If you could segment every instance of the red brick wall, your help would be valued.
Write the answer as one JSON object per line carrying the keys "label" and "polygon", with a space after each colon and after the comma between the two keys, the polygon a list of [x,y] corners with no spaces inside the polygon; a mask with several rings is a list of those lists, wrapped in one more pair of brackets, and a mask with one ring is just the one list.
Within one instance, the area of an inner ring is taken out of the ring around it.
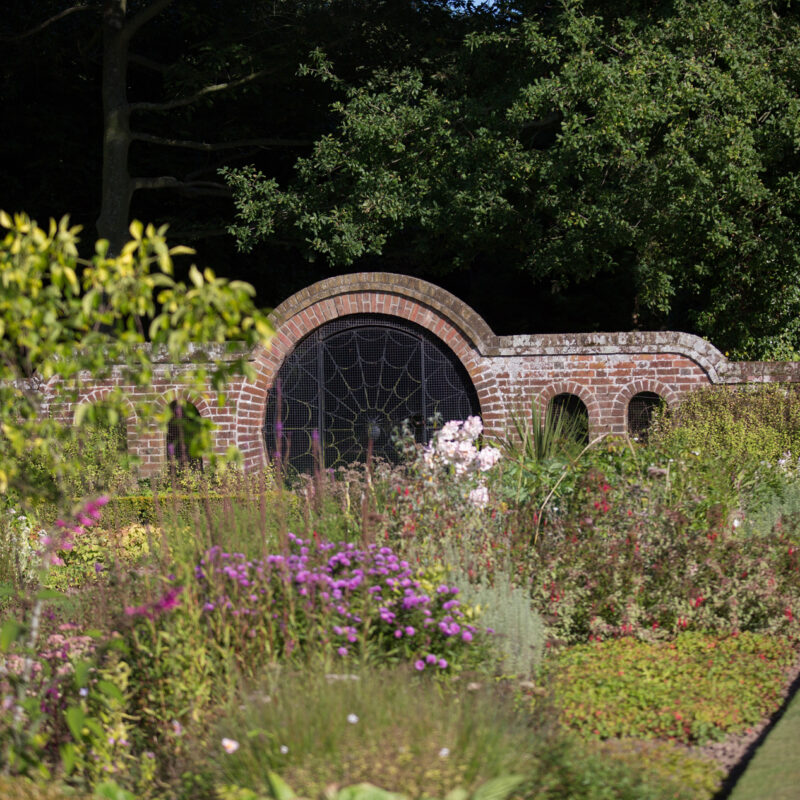
{"label": "red brick wall", "polygon": [[[256,375],[255,380],[236,379],[228,388],[226,402],[221,408],[213,392],[189,398],[174,379],[168,383],[159,371],[152,387],[123,386],[132,400],[145,399],[162,408],[176,398],[194,403],[201,415],[216,422],[215,449],[223,453],[232,443],[238,446],[249,469],[259,466],[265,458],[262,429],[268,392],[286,356],[305,336],[328,321],[353,314],[380,313],[416,323],[441,340],[461,362],[475,387],[488,436],[504,435],[512,413],[530,413],[531,402],[538,403],[542,412],[553,396],[564,392],[578,396],[587,407],[591,434],[626,432],[629,398],[640,392],[655,392],[671,406],[696,386],[754,381],[800,381],[800,364],[729,363],[709,342],[688,334],[664,332],[586,334],[498,337],[472,309],[441,288],[412,277],[382,273],[365,273],[328,279],[303,290],[281,304],[272,315],[276,333],[269,349],[259,348],[251,356]],[[141,457],[144,474],[156,472],[166,461],[165,435],[135,416],[132,404],[128,425],[130,451]],[[86,387],[80,402],[101,401],[111,382]],[[70,404],[54,404],[60,414],[69,415],[74,410]]]}

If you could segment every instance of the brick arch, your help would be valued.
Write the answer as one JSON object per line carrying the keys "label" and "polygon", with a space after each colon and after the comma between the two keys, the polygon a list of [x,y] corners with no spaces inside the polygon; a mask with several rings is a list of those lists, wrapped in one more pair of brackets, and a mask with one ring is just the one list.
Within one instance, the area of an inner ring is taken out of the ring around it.
{"label": "brick arch", "polygon": [[330,321],[359,314],[380,314],[416,324],[434,336],[456,356],[472,382],[482,414],[492,399],[492,384],[480,350],[494,335],[483,320],[465,304],[444,290],[415,278],[375,273],[345,276],[320,282],[299,292],[280,305],[272,315],[275,335],[269,348],[257,348],[254,354],[255,380],[243,382],[236,398],[236,443],[242,453],[247,467],[263,463],[265,458],[262,429],[266,411],[267,395],[284,360],[308,334]]}
{"label": "brick arch", "polygon": [[201,416],[212,420],[214,416],[211,404],[205,396],[187,390],[182,387],[176,387],[169,390],[159,397],[156,401],[155,405],[158,410],[166,410],[172,402],[176,401],[193,405]]}
{"label": "brick arch", "polygon": [[576,396],[583,402],[587,409],[590,435],[600,427],[600,418],[601,412],[599,402],[594,393],[587,387],[574,381],[564,381],[555,383],[549,385],[540,392],[536,400],[541,418],[543,418],[549,404],[554,397],[561,394],[568,394]]}
{"label": "brick arch", "polygon": [[627,412],[629,403],[632,397],[642,392],[652,392],[662,398],[669,408],[673,408],[679,401],[684,393],[675,390],[662,382],[648,378],[637,378],[626,385],[619,391],[612,401],[611,414],[611,422],[615,431],[627,432],[628,428]]}
{"label": "brick arch", "polygon": [[[136,437],[138,422],[138,415],[135,407],[129,398],[123,396],[119,398],[122,405],[126,407],[128,412],[125,416],[126,437],[129,449],[135,441]],[[81,397],[76,406],[92,405],[104,402],[114,391],[113,387],[104,386],[94,388]]]}
{"label": "brick arch", "polygon": [[[198,394],[183,387],[173,387],[157,399],[155,406],[158,411],[167,410],[172,402],[189,403],[195,408],[202,418],[209,419],[214,423],[215,419],[214,407],[208,397]],[[219,453],[221,449],[220,442],[220,432],[216,422],[211,431],[211,448],[213,452]],[[166,433],[160,429],[157,434],[161,463],[166,463],[165,441]]]}

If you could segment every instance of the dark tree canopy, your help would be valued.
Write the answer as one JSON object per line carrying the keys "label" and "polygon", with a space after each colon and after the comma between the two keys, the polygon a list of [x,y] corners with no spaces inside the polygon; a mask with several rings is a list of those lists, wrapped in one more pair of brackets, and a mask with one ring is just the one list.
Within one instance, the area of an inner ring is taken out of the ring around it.
{"label": "dark tree canopy", "polygon": [[[417,68],[377,72],[367,84],[346,87],[334,109],[339,117],[338,131],[318,141],[311,156],[299,160],[294,179],[284,186],[250,168],[227,174],[236,195],[239,222],[233,229],[243,247],[272,236],[292,235],[335,265],[355,265],[379,254],[390,264],[426,262],[433,272],[484,268],[487,263],[511,265],[554,293],[588,282],[631,287],[621,299],[644,324],[686,326],[747,357],[791,355],[800,345],[800,198],[798,173],[800,134],[800,27],[794,11],[754,0],[619,4],[567,1],[508,17],[493,31],[469,35],[451,69],[433,74]],[[331,78],[328,65],[320,61],[319,74]]]}

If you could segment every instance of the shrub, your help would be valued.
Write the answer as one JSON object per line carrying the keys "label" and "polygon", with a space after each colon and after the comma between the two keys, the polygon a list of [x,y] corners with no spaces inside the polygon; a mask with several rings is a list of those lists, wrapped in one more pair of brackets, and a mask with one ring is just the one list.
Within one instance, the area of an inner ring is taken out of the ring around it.
{"label": "shrub", "polygon": [[800,595],[797,530],[788,525],[780,529],[756,531],[742,520],[743,490],[725,478],[727,467],[716,468],[691,454],[670,459],[651,448],[634,451],[611,440],[594,451],[572,497],[545,529],[529,559],[532,596],[553,637],[571,643],[586,641],[590,637],[633,635],[643,638],[665,638],[685,629],[702,629],[724,634],[738,631],[769,632],[797,636]]}
{"label": "shrub", "polygon": [[113,530],[95,528],[78,537],[70,548],[59,552],[59,563],[53,565],[47,573],[46,583],[49,587],[61,590],[82,588],[89,583],[105,580],[112,572],[118,580],[121,573],[144,565],[161,547],[161,534],[159,530],[136,524]]}
{"label": "shrub", "polygon": [[678,445],[688,450],[696,450],[734,461],[749,459],[774,463],[789,451],[800,456],[800,392],[797,388],[776,384],[747,385],[737,390],[731,387],[709,387],[696,390],[685,397],[677,407],[657,418],[650,434],[650,441],[671,447]]}
{"label": "shrub", "polygon": [[[534,755],[524,718],[514,712],[506,695],[485,691],[457,695],[407,667],[400,669],[323,674],[318,671],[281,672],[250,687],[240,708],[232,708],[217,725],[209,752],[219,781],[264,791],[268,771],[277,771],[300,795],[316,797],[331,783],[346,784],[368,781],[389,790],[400,790],[413,796],[441,796],[457,786],[468,789],[506,772],[520,773],[533,766]],[[235,752],[226,753],[220,743],[224,737],[241,745]]]}
{"label": "shrub", "polygon": [[785,679],[785,669],[797,658],[794,649],[786,640],[751,634],[722,638],[692,632],[682,634],[673,642],[638,642],[629,638],[576,646],[561,654],[553,668],[553,688],[566,724],[586,735],[610,737],[660,738],[696,744],[721,739],[728,733],[741,732],[778,708]]}
{"label": "shrub", "polygon": [[470,582],[467,576],[454,569],[449,575],[460,587],[462,600],[477,610],[481,625],[493,631],[493,640],[502,657],[500,667],[505,674],[527,677],[537,673],[542,663],[547,635],[544,623],[539,613],[533,609],[529,591],[521,586],[513,584],[509,573],[495,572],[491,581]]}
{"label": "shrub", "polygon": [[393,542],[399,539],[407,541],[423,540],[431,546],[453,533],[475,533],[479,536],[496,529],[496,513],[488,508],[490,497],[487,485],[490,475],[500,456],[500,450],[490,446],[479,447],[482,424],[479,417],[470,417],[464,421],[448,421],[425,448],[418,448],[410,431],[406,429],[398,440],[398,449],[406,456],[404,469],[389,472],[390,490],[383,507],[382,528]]}
{"label": "shrub", "polygon": [[484,787],[488,790],[488,782],[499,776],[518,775],[523,779],[511,796],[541,800],[562,800],[568,798],[634,800],[698,799],[698,780],[684,783],[651,773],[629,760],[615,758],[563,732],[542,707],[532,719],[515,707],[512,695],[503,684],[460,695],[403,669],[338,674],[281,673],[254,686],[220,719],[208,751],[196,753],[195,770],[202,771],[211,761],[216,783],[246,787],[269,797],[269,772],[278,772],[301,796],[329,796],[339,786],[362,781],[412,797],[441,797],[455,788],[467,792]]}
{"label": "shrub", "polygon": [[15,508],[10,506],[0,510],[0,583],[15,591],[27,588],[35,583],[38,578],[40,562],[36,554],[40,532],[29,516],[20,512]]}

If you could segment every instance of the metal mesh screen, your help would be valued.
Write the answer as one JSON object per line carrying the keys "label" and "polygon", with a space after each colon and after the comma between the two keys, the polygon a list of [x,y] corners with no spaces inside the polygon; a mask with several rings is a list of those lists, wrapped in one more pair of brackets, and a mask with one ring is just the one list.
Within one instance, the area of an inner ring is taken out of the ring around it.
{"label": "metal mesh screen", "polygon": [[560,417],[563,431],[582,444],[587,444],[589,440],[589,419],[587,407],[578,396],[567,393],[560,393],[551,399],[548,410],[551,421],[555,423]]}
{"label": "metal mesh screen", "polygon": [[477,396],[467,373],[454,354],[420,326],[383,315],[369,314],[345,317],[326,323],[301,341],[280,367],[274,389],[269,393],[264,427],[265,443],[270,456],[278,454],[298,471],[309,472],[318,460],[326,468],[364,460],[370,443],[375,456],[397,461],[392,434],[407,420],[418,442],[426,443],[433,432],[432,418],[443,422],[480,413]]}
{"label": "metal mesh screen", "polygon": [[172,415],[168,424],[166,438],[166,450],[168,463],[179,468],[188,468],[203,471],[202,458],[191,456],[191,450],[192,440],[196,434],[200,416],[194,405],[187,403],[181,405],[174,401],[169,405]]}
{"label": "metal mesh screen", "polygon": [[628,409],[628,431],[630,436],[642,440],[646,439],[655,412],[662,402],[662,398],[658,394],[651,392],[642,392],[633,396],[629,402]]}

